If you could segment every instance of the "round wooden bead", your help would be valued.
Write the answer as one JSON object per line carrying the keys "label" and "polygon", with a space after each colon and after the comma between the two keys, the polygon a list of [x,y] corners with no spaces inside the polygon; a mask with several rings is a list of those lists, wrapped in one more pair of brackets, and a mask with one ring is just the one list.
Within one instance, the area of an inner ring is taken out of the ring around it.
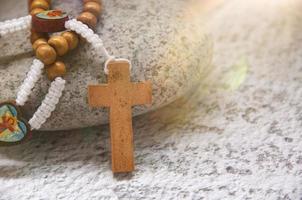
{"label": "round wooden bead", "polygon": [[36,53],[36,57],[40,60],[46,65],[48,65],[53,64],[56,60],[57,55],[55,49],[49,45],[48,44],[46,45],[41,45],[37,48]]}
{"label": "round wooden bead", "polygon": [[56,35],[58,36],[53,36],[48,40],[48,44],[54,48],[59,56],[63,56],[64,55],[68,52],[69,46],[67,40],[62,36]]}
{"label": "round wooden bead", "polygon": [[33,16],[46,10],[42,9],[43,8],[36,8],[32,10],[31,10],[30,14]]}
{"label": "round wooden bead", "polygon": [[29,13],[31,9],[31,4],[33,0],[28,0],[28,9]]}
{"label": "round wooden bead", "polygon": [[95,28],[97,23],[97,19],[95,15],[94,15],[90,12],[82,12],[77,19],[78,20],[89,26],[92,30],[93,29]]}
{"label": "round wooden bead", "polygon": [[[31,5],[34,0],[28,0],[28,4]],[[44,0],[47,1],[48,4],[51,5],[51,1],[53,0]]]}
{"label": "round wooden bead", "polygon": [[75,49],[78,45],[79,41],[79,37],[78,36],[75,32],[69,31],[62,33],[62,36],[67,40],[69,49],[71,50]]}
{"label": "round wooden bead", "polygon": [[45,0],[34,0],[33,2],[32,0],[31,7],[30,6],[31,10],[35,9],[36,8],[41,8],[45,10],[48,10],[50,7],[49,3]]}
{"label": "round wooden bead", "polygon": [[40,38],[38,39],[34,42],[32,46],[35,51],[36,51],[39,46],[41,45],[45,45],[46,44],[47,46],[47,40],[44,38]]}
{"label": "round wooden bead", "polygon": [[83,0],[83,3],[86,4],[88,2],[97,2],[95,3],[101,4],[103,2],[100,0]]}
{"label": "round wooden bead", "polygon": [[97,17],[100,15],[102,8],[100,4],[92,1],[88,2],[84,4],[84,9],[82,9],[86,12],[89,12],[93,14]]}
{"label": "round wooden bead", "polygon": [[66,73],[66,67],[64,63],[60,61],[56,61],[56,62],[46,68],[47,75],[49,79],[50,80],[54,80],[55,78],[64,76]]}
{"label": "round wooden bead", "polygon": [[67,13],[63,12],[59,10],[46,10],[48,11],[41,12],[37,14],[32,17],[32,27],[38,32],[43,32],[47,33],[60,32],[64,30],[65,30],[65,22],[69,19]]}
{"label": "round wooden bead", "polygon": [[41,33],[34,31],[36,30],[31,30],[31,41],[32,45],[37,39],[43,38],[47,39],[48,37],[49,36],[45,33]]}

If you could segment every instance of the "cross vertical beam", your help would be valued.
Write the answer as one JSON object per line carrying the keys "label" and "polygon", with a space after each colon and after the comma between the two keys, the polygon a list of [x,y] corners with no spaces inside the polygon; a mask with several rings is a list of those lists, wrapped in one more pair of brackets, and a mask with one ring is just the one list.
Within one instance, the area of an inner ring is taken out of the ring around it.
{"label": "cross vertical beam", "polygon": [[128,62],[119,61],[116,61],[109,63],[108,68],[109,69],[108,84],[98,85],[92,85],[88,87],[88,95],[89,105],[92,107],[109,107],[110,111],[110,128],[111,136],[112,166],[112,170],[114,173],[123,172],[130,172],[134,170],[134,157],[133,153],[134,149],[133,140],[132,117],[132,105],[152,104],[152,89],[151,82],[133,83],[130,82],[130,67]]}

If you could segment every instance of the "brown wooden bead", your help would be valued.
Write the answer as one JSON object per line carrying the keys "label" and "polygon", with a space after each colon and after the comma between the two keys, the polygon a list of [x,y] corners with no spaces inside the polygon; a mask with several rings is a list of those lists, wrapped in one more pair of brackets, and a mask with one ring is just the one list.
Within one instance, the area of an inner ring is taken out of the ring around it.
{"label": "brown wooden bead", "polygon": [[[30,13],[31,9],[31,3],[35,0],[29,0],[27,1],[28,3],[28,10]],[[46,0],[49,5],[51,5],[51,0]]]}
{"label": "brown wooden bead", "polygon": [[47,39],[48,37],[49,36],[45,33],[40,33],[34,30],[31,30],[31,41],[32,45],[37,39],[43,38]]}
{"label": "brown wooden bead", "polygon": [[49,45],[47,44],[45,45],[41,45],[37,48],[36,53],[36,57],[42,62],[46,65],[48,65],[53,64],[56,60],[57,55],[55,49]]}
{"label": "brown wooden bead", "polygon": [[38,39],[34,42],[32,46],[35,51],[36,51],[39,46],[41,45],[45,45],[46,44],[47,46],[47,40],[44,38],[40,38]]}
{"label": "brown wooden bead", "polygon": [[34,0],[31,4],[31,10],[32,10],[36,8],[41,8],[45,10],[48,10],[50,7],[49,3],[45,0]]}
{"label": "brown wooden bead", "polygon": [[102,8],[100,4],[92,1],[91,1],[89,2],[88,2],[84,4],[84,9],[82,9],[86,12],[90,12],[96,16],[97,18],[100,15]]}
{"label": "brown wooden bead", "polygon": [[94,15],[90,12],[82,12],[77,19],[78,20],[89,26],[90,28],[95,29],[95,28],[97,24],[97,19],[95,15]]}
{"label": "brown wooden bead", "polygon": [[30,13],[31,9],[31,5],[33,0],[28,0],[28,10]]}
{"label": "brown wooden bead", "polygon": [[54,80],[55,78],[64,76],[66,73],[66,67],[64,63],[60,61],[56,61],[56,62],[46,68],[47,75],[49,79],[50,80]]}
{"label": "brown wooden bead", "polygon": [[69,31],[62,33],[62,36],[67,40],[69,49],[71,50],[75,49],[78,45],[79,41],[79,37],[78,36],[75,32]]}
{"label": "brown wooden bead", "polygon": [[83,0],[84,5],[85,4],[89,2],[95,2],[101,5],[102,3],[102,1],[100,0]]}
{"label": "brown wooden bead", "polygon": [[[34,0],[28,0],[29,7],[30,5],[31,7],[31,5]],[[51,5],[51,1],[53,0],[46,0],[49,5]]]}
{"label": "brown wooden bead", "polygon": [[59,56],[63,56],[64,55],[68,52],[69,46],[67,40],[62,36],[56,35],[58,36],[53,36],[48,40],[48,44],[52,46],[56,51]]}
{"label": "brown wooden bead", "polygon": [[33,16],[41,12],[46,11],[44,9],[40,8],[36,8],[32,10],[31,10],[30,14]]}

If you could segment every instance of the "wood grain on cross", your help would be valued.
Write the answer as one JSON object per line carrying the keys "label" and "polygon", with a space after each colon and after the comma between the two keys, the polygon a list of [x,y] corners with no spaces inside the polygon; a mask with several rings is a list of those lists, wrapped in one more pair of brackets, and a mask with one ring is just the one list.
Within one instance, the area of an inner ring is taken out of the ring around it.
{"label": "wood grain on cross", "polygon": [[151,104],[152,100],[152,91],[151,82],[147,81],[148,82],[134,83],[130,82],[130,66],[128,62],[120,61],[115,61],[108,64],[109,71],[108,80],[108,84],[100,85],[90,85],[88,89],[89,103],[91,107],[110,107],[110,122],[111,140],[112,162],[112,170],[114,173],[123,172],[130,172],[134,170],[133,140],[132,119],[132,106],[146,104]]}

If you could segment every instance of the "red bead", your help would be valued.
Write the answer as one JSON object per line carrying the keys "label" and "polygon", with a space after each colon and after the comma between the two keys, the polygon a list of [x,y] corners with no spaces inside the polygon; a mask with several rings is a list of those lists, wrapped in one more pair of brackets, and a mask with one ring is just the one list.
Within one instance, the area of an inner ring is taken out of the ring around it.
{"label": "red bead", "polygon": [[45,33],[50,33],[64,31],[65,29],[65,22],[69,19],[66,13],[63,12],[58,10],[48,10],[50,11],[45,11],[37,14],[32,17],[32,26],[35,31]]}

